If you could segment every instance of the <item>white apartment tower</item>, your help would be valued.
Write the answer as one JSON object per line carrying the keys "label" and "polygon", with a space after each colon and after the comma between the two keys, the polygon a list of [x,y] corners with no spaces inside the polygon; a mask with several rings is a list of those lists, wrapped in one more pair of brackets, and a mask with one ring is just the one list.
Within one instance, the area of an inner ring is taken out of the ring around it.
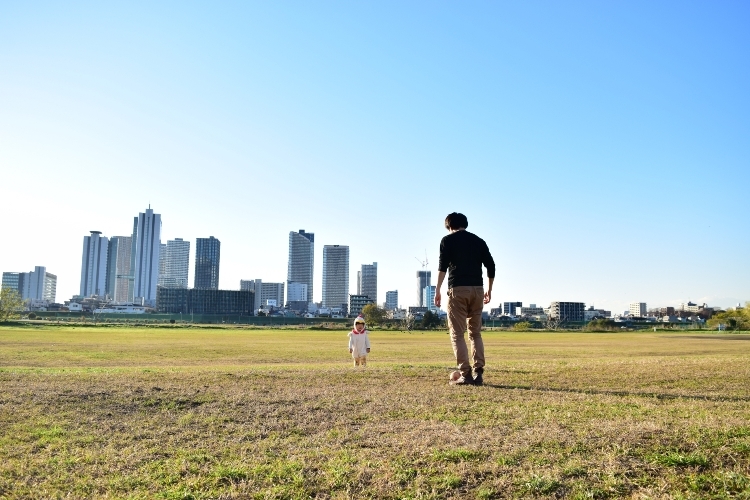
{"label": "white apartment tower", "polygon": [[394,310],[398,308],[398,291],[387,291],[386,294],[385,309],[390,311]]}
{"label": "white apartment tower", "polygon": [[190,242],[184,241],[181,237],[176,239],[167,241],[167,245],[161,244],[161,250],[164,254],[160,256],[160,272],[158,286],[169,288],[188,288],[189,264]]}
{"label": "white apartment tower", "polygon": [[97,296],[105,296],[107,292],[107,270],[108,240],[106,237],[102,237],[100,231],[91,231],[89,236],[84,236],[82,258],[79,294],[84,297]]}
{"label": "white apartment tower", "polygon": [[314,233],[307,233],[303,228],[296,232],[289,232],[289,251],[288,262],[287,289],[291,289],[292,283],[302,283],[307,285],[307,303],[313,303],[313,275],[314,253]]}
{"label": "white apartment tower", "polygon": [[52,303],[55,301],[57,276],[50,273],[46,272],[46,267],[42,266],[35,266],[35,270],[27,274],[24,290],[23,299],[43,300]]}
{"label": "white apartment tower", "polygon": [[372,266],[364,263],[361,267],[361,271],[358,271],[357,278],[357,294],[367,296],[375,303],[377,303],[377,262],[373,262]]}
{"label": "white apartment tower", "polygon": [[349,247],[345,245],[324,245],[323,250],[322,305],[325,308],[340,307],[349,303]]}
{"label": "white apartment tower", "polygon": [[433,311],[438,310],[434,303],[434,299],[436,290],[436,286],[428,285],[423,290],[423,297],[422,301],[424,305],[423,307],[427,307],[429,311]]}
{"label": "white apartment tower", "polygon": [[114,302],[127,302],[130,300],[129,295],[129,286],[132,280],[131,263],[132,237],[128,236],[112,236],[109,241],[107,272],[107,293]]}
{"label": "white apartment tower", "polygon": [[134,286],[133,296],[136,302],[143,301],[144,305],[155,306],[159,267],[161,220],[160,214],[155,214],[150,207],[144,213],[140,213],[138,217],[135,251]]}
{"label": "white apartment tower", "polygon": [[629,306],[629,312],[631,317],[646,317],[647,313],[647,303],[633,302]]}

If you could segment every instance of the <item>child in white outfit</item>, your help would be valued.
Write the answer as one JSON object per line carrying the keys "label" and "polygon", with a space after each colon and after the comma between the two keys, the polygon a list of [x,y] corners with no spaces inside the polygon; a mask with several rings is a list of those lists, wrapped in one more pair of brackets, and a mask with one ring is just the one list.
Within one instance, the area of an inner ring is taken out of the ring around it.
{"label": "child in white outfit", "polygon": [[349,341],[349,351],[352,355],[355,367],[359,366],[366,367],[366,359],[367,355],[370,351],[370,345],[368,332],[365,327],[365,319],[360,315],[354,320],[354,327],[351,332],[348,333]]}

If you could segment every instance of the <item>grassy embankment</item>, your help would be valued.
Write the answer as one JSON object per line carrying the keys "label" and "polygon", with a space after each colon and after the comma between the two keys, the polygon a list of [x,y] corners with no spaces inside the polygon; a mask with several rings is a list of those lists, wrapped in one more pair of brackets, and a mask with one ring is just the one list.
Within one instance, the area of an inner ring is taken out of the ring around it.
{"label": "grassy embankment", "polygon": [[367,372],[351,370],[344,331],[128,328],[0,327],[0,498],[83,497],[174,498],[297,498],[310,497],[475,498],[542,497],[591,498],[624,497],[749,498],[750,486],[750,335],[635,333],[598,334],[489,332],[485,336],[488,365],[485,388],[447,386],[452,353],[445,333],[372,332],[373,351]]}

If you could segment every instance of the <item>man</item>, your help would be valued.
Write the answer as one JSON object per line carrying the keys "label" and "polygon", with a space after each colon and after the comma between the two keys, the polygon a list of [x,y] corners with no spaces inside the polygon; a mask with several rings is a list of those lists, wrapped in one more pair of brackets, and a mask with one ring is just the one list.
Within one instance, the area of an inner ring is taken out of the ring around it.
{"label": "man", "polygon": [[[465,215],[453,212],[445,218],[445,227],[451,233],[442,239],[440,245],[439,270],[435,296],[435,306],[441,307],[441,287],[447,270],[449,272],[447,313],[452,345],[461,377],[452,383],[456,385],[482,385],[485,362],[483,341],[481,335],[482,306],[489,303],[495,274],[495,264],[485,241],[466,230],[469,224]],[[473,375],[464,334],[467,329],[467,322],[472,349]],[[483,288],[482,264],[487,268],[488,285],[486,293]]]}

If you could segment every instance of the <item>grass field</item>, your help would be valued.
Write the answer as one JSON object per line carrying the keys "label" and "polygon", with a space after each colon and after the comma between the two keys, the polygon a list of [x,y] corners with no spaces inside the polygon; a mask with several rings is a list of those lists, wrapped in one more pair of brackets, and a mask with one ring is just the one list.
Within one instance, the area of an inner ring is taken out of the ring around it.
{"label": "grass field", "polygon": [[366,372],[351,369],[345,331],[31,326],[0,328],[0,498],[580,498],[750,498],[750,335],[635,333],[484,333],[488,363],[484,387],[453,387],[446,385],[453,355],[445,332],[371,332],[373,349]]}

